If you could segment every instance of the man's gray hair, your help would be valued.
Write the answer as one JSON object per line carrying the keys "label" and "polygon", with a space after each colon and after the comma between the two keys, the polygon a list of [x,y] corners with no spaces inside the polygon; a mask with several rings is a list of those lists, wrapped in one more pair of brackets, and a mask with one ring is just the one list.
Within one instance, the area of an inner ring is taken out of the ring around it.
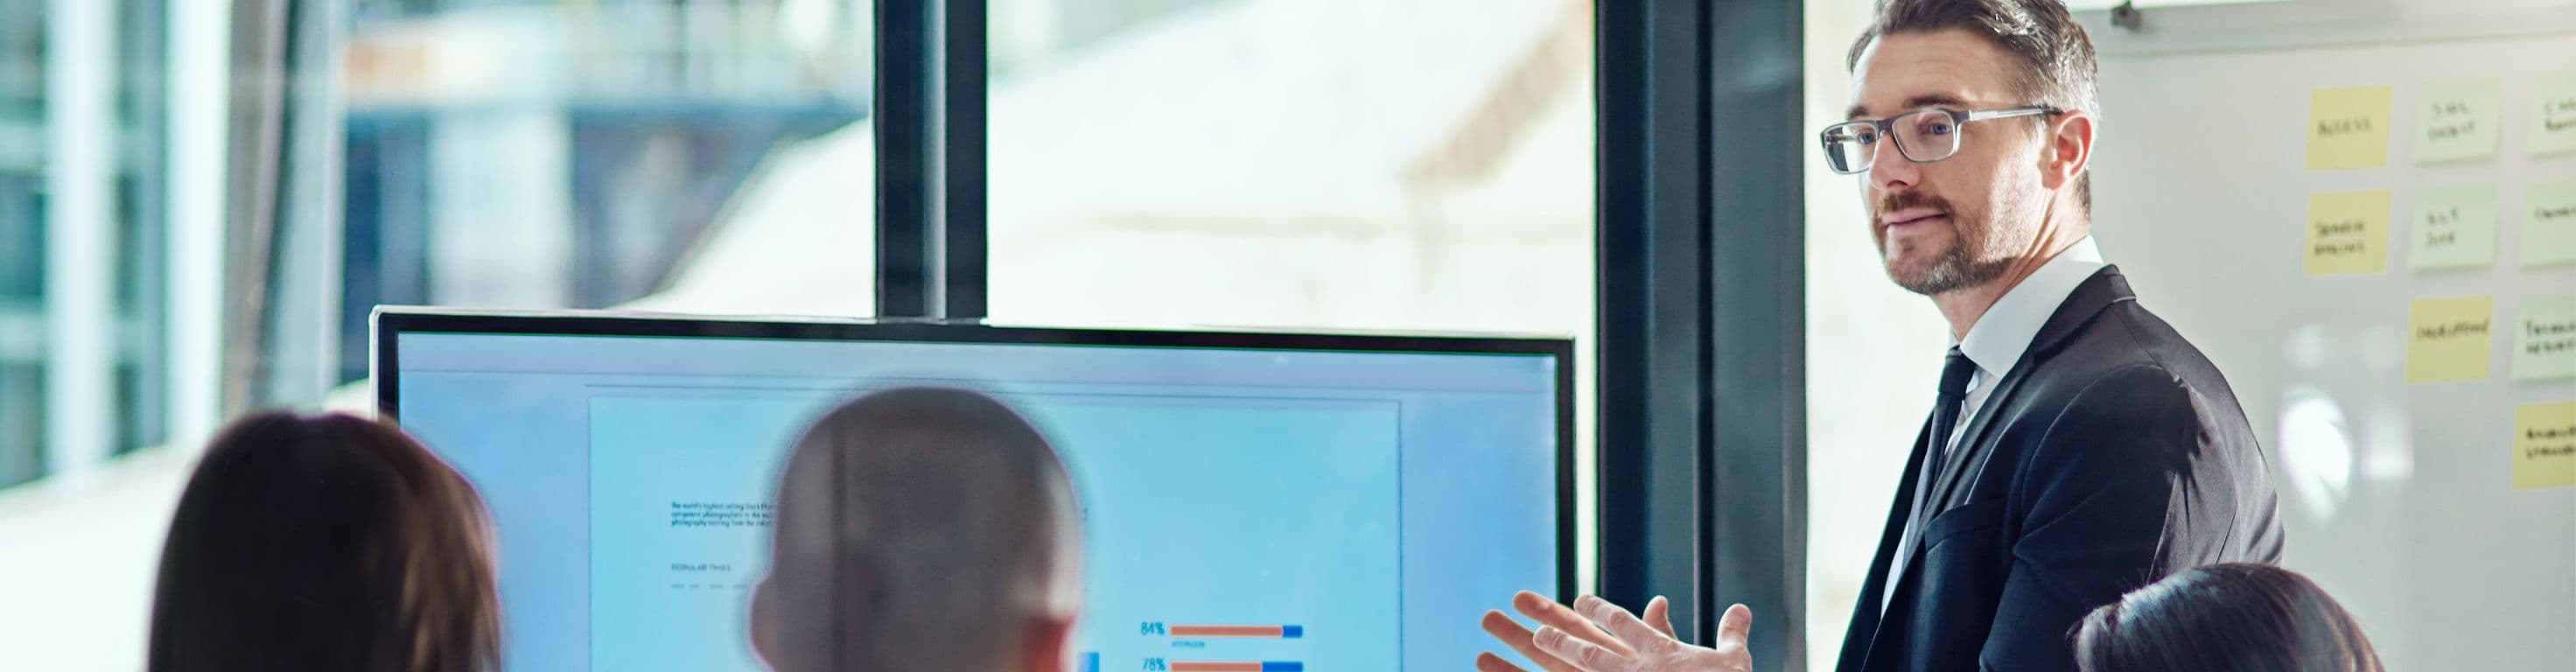
{"label": "man's gray hair", "polygon": [[[2084,110],[2100,117],[2097,85],[2098,61],[2087,32],[2074,18],[2062,0],[1880,0],[1872,24],[1855,41],[1848,52],[1847,69],[1854,69],[1872,42],[1889,35],[1961,29],[1984,39],[2013,57],[2020,68],[2011,74],[2014,92],[2030,99],[2015,104],[2040,104],[2067,110]],[[2087,212],[2091,209],[2089,172],[2077,181],[2076,203]]]}

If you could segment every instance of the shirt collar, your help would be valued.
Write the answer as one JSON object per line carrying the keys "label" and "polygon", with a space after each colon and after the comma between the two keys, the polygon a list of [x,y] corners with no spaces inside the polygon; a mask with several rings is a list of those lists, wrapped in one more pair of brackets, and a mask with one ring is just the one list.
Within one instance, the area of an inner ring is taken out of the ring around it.
{"label": "shirt collar", "polygon": [[1989,380],[2016,365],[2038,332],[2073,290],[2106,265],[2094,239],[2088,235],[2060,253],[2012,288],[1983,313],[1957,346],[1978,368],[1982,378]]}

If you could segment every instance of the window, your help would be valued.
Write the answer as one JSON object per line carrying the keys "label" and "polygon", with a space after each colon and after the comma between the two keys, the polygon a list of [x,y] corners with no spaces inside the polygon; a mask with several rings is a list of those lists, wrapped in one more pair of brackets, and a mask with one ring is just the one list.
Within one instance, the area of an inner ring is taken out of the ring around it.
{"label": "window", "polygon": [[0,487],[33,480],[163,440],[162,358],[165,328],[164,202],[161,7],[153,2],[47,3],[42,0],[0,0],[0,125]]}
{"label": "window", "polygon": [[993,315],[1013,321],[1182,323],[1589,332],[1592,138],[1589,3],[1548,0],[1461,3],[1255,2],[1225,3],[1149,3],[1061,2],[1034,19],[1020,3],[996,3],[990,139]]}
{"label": "window", "polygon": [[[421,1],[359,2],[346,10],[347,33],[333,42],[340,73],[333,101],[296,100],[301,110],[340,106],[339,227],[316,240],[338,239],[337,297],[309,297],[330,307],[338,325],[335,362],[305,362],[289,337],[270,347],[282,381],[304,380],[297,367],[322,368],[333,385],[365,376],[367,314],[378,303],[534,309],[646,306],[689,312],[866,313],[869,304],[848,302],[846,284],[794,282],[794,260],[761,259],[760,251],[812,247],[817,239],[866,241],[868,188],[867,116],[872,70],[870,3],[857,0],[667,1],[626,3]],[[780,210],[770,203],[819,182],[846,207]],[[283,402],[305,401],[303,387],[288,381],[265,396]]]}
{"label": "window", "polygon": [[[996,320],[1048,324],[1233,325],[1378,329],[1519,331],[1577,336],[1579,344],[1578,548],[1590,548],[1590,345],[1593,326],[1594,125],[1592,3],[1580,0],[1123,2],[1100,0],[1001,0],[992,3],[989,149],[991,314]],[[1588,552],[1577,585],[1591,585]]]}
{"label": "window", "polygon": [[[153,562],[196,444],[226,414],[261,407],[365,407],[369,312],[380,303],[511,309],[630,308],[696,313],[863,315],[874,313],[874,0],[0,0],[0,548],[46,549],[10,571],[48,579],[0,584],[1,668],[135,667],[143,653]],[[1592,5],[1588,0],[991,0],[987,135],[990,314],[1017,323],[1538,332],[1578,338],[1578,544],[1589,549],[1595,180]],[[48,479],[69,464],[94,472],[83,479]]]}
{"label": "window", "polygon": [[[0,587],[0,669],[139,668],[157,553],[196,444],[227,413],[253,408],[365,404],[368,314],[379,303],[531,309],[633,307],[692,312],[868,313],[873,3],[863,0],[241,0],[0,0],[0,549],[12,578]],[[786,255],[802,249],[834,249],[831,258]]]}

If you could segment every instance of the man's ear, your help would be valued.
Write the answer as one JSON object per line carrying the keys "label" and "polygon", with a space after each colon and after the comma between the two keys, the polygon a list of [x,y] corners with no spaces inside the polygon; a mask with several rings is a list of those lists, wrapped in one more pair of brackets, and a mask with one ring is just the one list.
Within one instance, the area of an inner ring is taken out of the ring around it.
{"label": "man's ear", "polygon": [[2040,173],[2045,187],[2053,190],[2067,188],[2083,175],[2089,166],[2090,153],[2095,137],[2095,117],[2089,112],[2081,110],[2066,110],[2049,118],[2046,128],[2048,144],[2040,159]]}
{"label": "man's ear", "polygon": [[752,648],[756,656],[771,670],[780,669],[781,661],[778,655],[779,636],[777,618],[774,611],[777,606],[776,598],[771,595],[773,581],[765,574],[756,585],[751,597],[748,619],[748,632]]}
{"label": "man's ear", "polygon": [[1032,618],[1026,634],[1022,658],[1024,672],[1069,672],[1076,668],[1072,662],[1076,617],[1069,615],[1047,615]]}

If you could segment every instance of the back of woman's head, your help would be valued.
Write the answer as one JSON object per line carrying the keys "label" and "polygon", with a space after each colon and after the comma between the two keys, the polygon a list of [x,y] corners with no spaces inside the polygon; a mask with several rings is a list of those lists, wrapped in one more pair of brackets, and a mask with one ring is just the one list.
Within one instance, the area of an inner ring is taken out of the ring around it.
{"label": "back of woman's head", "polygon": [[2356,620],[2313,582],[2294,572],[2267,565],[2231,563],[2188,569],[2126,594],[2121,600],[2096,609],[2081,622],[2076,644],[2077,660],[2085,672],[2117,672],[2183,670],[2222,670],[2248,672],[2379,672],[2384,669]]}
{"label": "back of woman's head", "polygon": [[152,618],[148,668],[154,672],[303,669],[378,672],[450,672],[497,668],[499,619],[488,516],[474,490],[460,475],[406,435],[386,424],[344,415],[303,416],[276,411],[241,418],[208,447],[180,499],[163,551]]}

